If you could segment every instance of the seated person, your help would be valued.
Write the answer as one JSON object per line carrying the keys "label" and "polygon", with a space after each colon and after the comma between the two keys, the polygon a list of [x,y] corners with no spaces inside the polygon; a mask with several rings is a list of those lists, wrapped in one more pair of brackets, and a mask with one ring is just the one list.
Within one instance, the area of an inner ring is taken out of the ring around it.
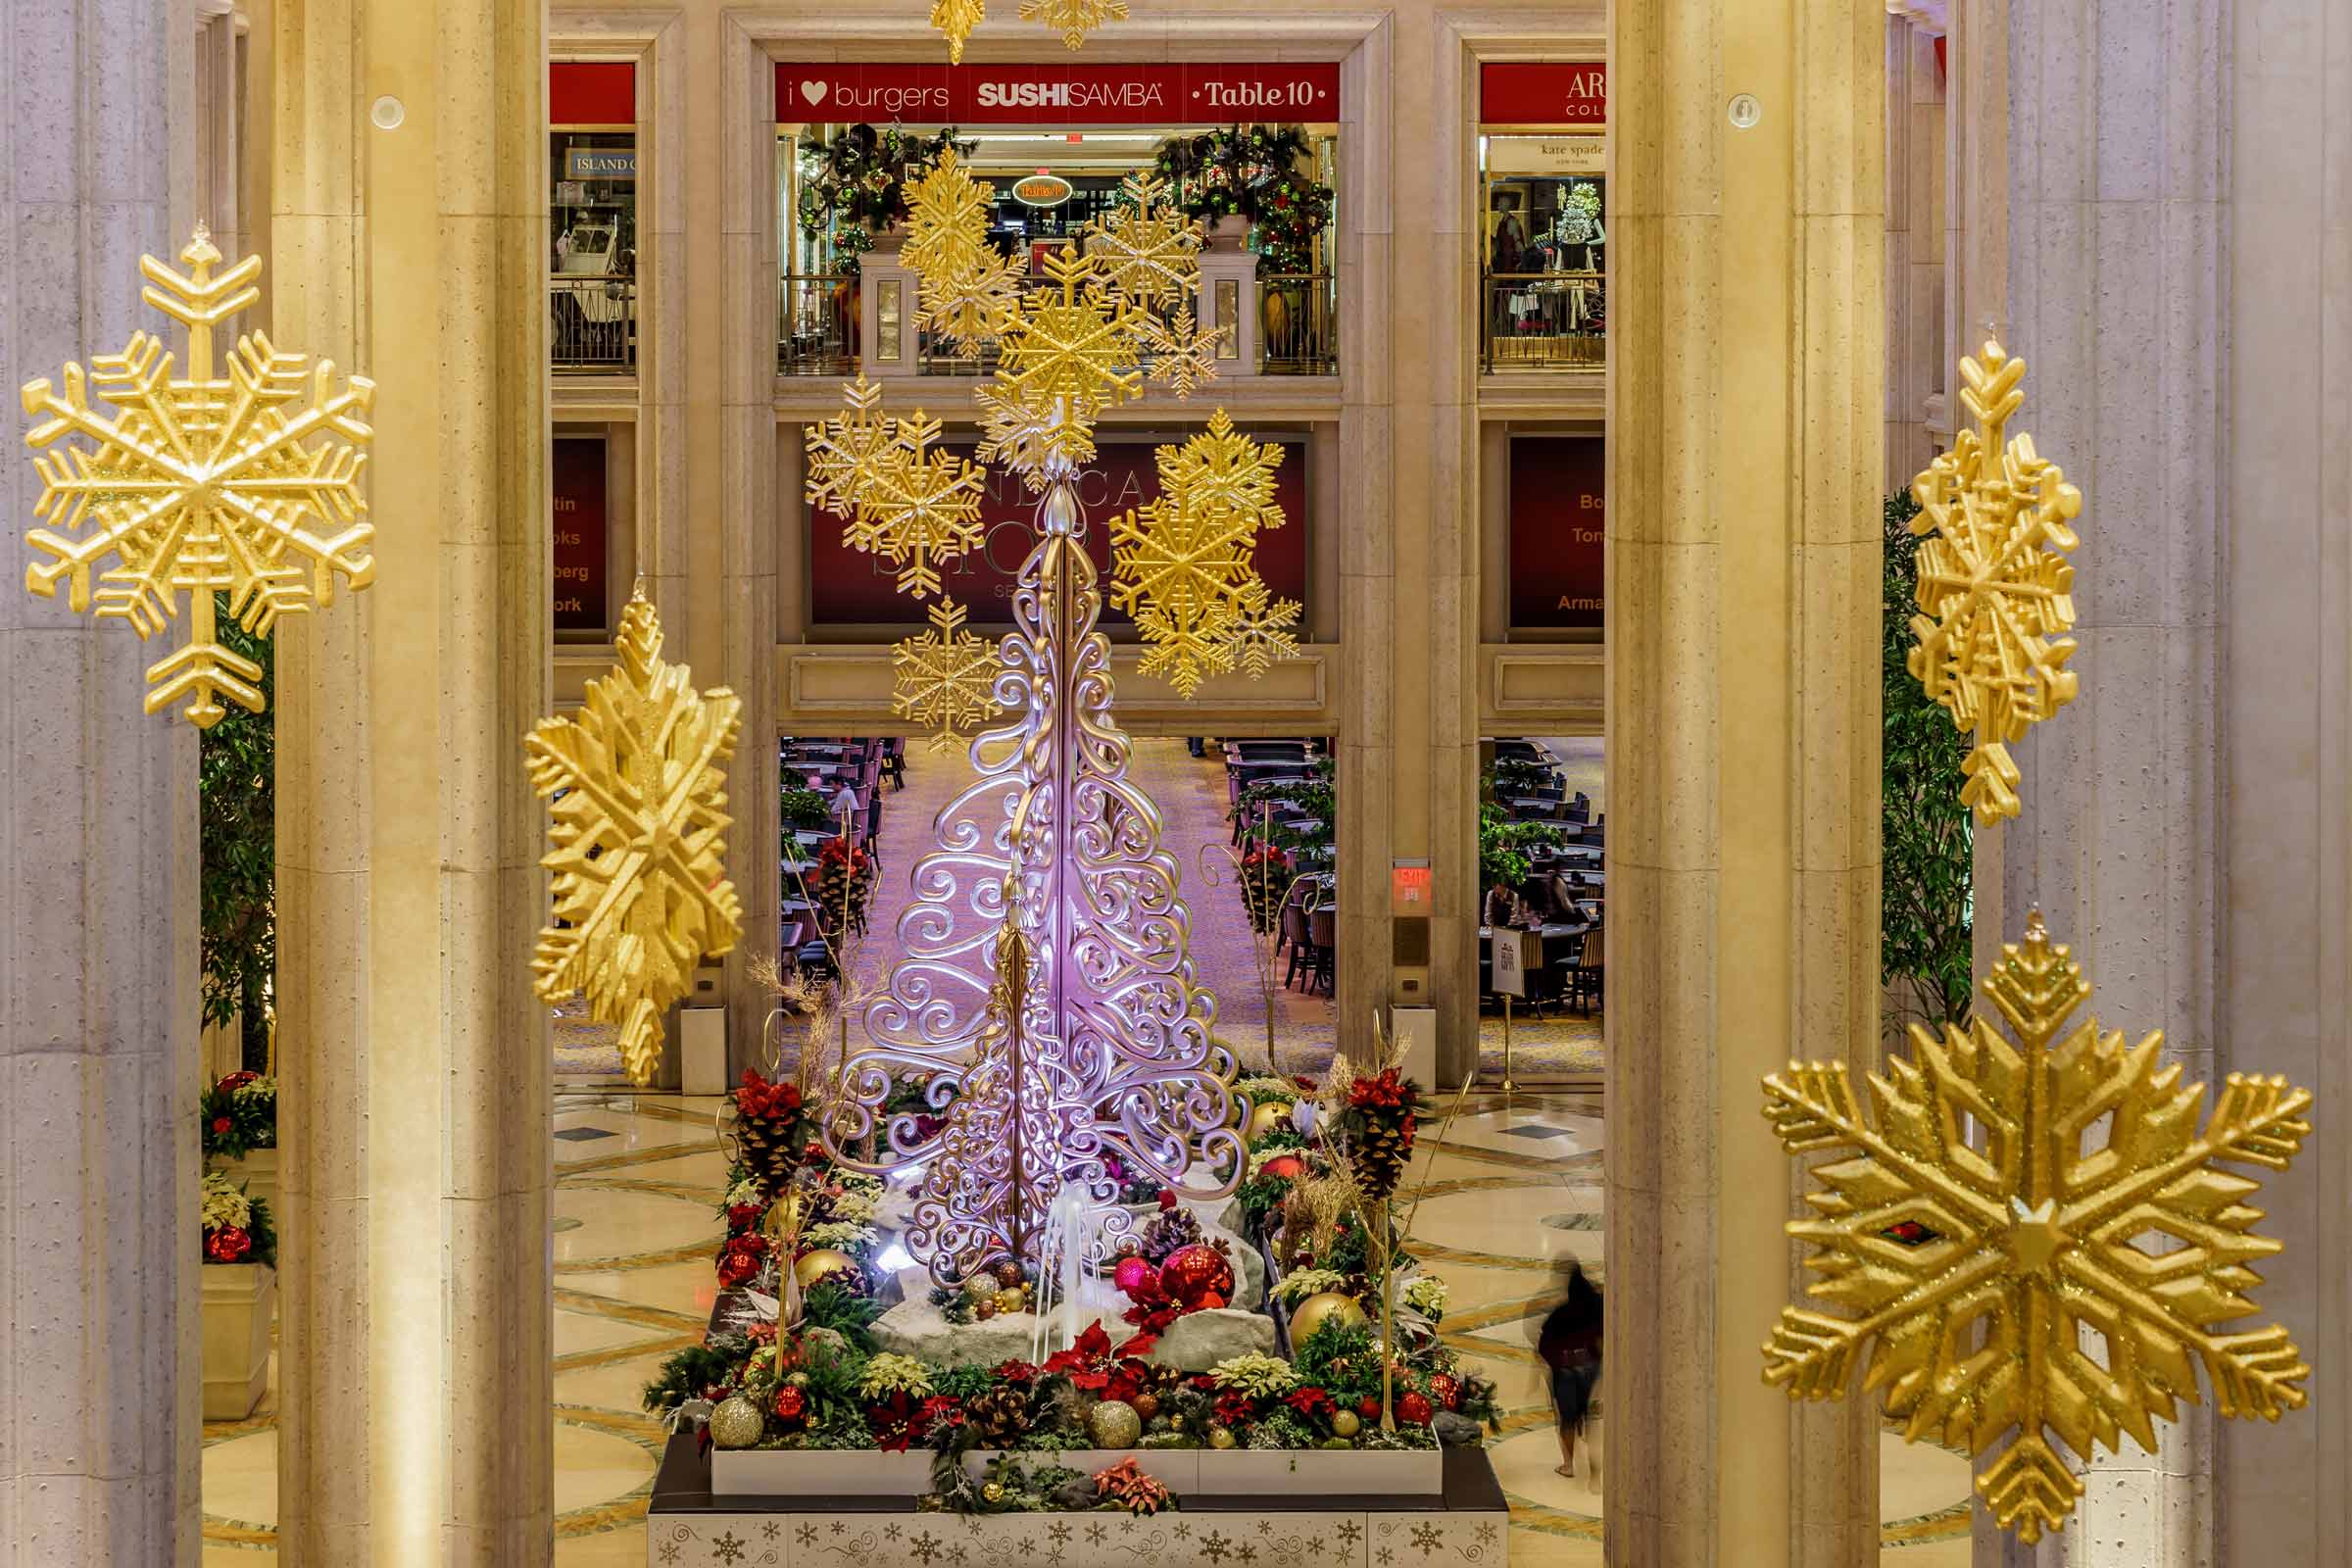
{"label": "seated person", "polygon": [[1528,924],[1528,911],[1520,896],[1509,884],[1497,882],[1488,891],[1482,906],[1482,924],[1492,928],[1519,928]]}
{"label": "seated person", "polygon": [[1521,901],[1528,912],[1530,926],[1538,926],[1571,918],[1571,906],[1561,898],[1556,874],[1539,874],[1531,878],[1520,890]]}

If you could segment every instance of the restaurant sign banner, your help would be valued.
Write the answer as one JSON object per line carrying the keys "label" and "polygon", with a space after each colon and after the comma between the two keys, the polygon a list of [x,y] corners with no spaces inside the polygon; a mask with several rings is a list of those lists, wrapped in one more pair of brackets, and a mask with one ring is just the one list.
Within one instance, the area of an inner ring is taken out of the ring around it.
{"label": "restaurant sign banner", "polygon": [[972,125],[1174,126],[1257,121],[1335,122],[1340,118],[1340,67],[1334,62],[1270,65],[1156,64],[777,64],[775,73],[776,114],[780,122],[858,122]]}

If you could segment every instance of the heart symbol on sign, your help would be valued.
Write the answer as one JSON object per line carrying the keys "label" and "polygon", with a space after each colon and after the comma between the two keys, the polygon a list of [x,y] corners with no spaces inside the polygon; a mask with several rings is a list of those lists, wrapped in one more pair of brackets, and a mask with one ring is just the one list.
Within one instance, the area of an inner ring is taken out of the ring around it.
{"label": "heart symbol on sign", "polygon": [[800,82],[800,92],[808,104],[814,106],[821,103],[825,95],[827,85],[822,79],[807,79]]}

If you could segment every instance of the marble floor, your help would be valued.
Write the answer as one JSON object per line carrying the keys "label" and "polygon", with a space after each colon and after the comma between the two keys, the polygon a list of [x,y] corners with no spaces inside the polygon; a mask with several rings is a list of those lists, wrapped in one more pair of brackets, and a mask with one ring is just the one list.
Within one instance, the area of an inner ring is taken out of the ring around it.
{"label": "marble floor", "polygon": [[[662,1357],[699,1336],[714,1292],[710,1257],[720,1226],[711,1211],[725,1166],[712,1137],[713,1101],[595,1094],[561,1098],[557,1112],[555,1391],[557,1562],[568,1568],[646,1562],[643,1513],[662,1435],[638,1407],[638,1393]],[[1514,1512],[1514,1568],[1598,1568],[1604,1495],[1585,1481],[1559,1478],[1544,1381],[1531,1344],[1570,1258],[1599,1274],[1601,1125],[1596,1098],[1525,1094],[1505,1107],[1496,1097],[1473,1101],[1441,1139],[1427,1136],[1405,1192],[1421,1189],[1414,1247],[1452,1288],[1445,1328],[1451,1343],[1499,1380],[1508,1416],[1494,1458]],[[248,1422],[207,1426],[204,1456],[205,1562],[213,1568],[262,1568],[275,1557],[274,1394]],[[1936,1449],[1908,1447],[1887,1437],[1883,1453],[1884,1568],[1962,1568],[1968,1561],[1966,1461]]]}

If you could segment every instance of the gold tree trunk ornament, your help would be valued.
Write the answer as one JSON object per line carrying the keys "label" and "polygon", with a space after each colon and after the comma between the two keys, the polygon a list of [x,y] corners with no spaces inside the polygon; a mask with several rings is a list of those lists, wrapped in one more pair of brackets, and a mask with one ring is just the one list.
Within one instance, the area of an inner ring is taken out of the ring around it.
{"label": "gold tree trunk ornament", "polygon": [[[268,636],[280,616],[332,603],[338,575],[356,592],[372,582],[371,528],[360,484],[373,384],[355,374],[338,388],[332,364],[278,350],[259,331],[241,336],[216,374],[214,331],[257,298],[262,260],[252,255],[215,276],[221,256],[201,224],[180,256],[188,273],[142,256],[146,302],[188,327],[187,374],[177,377],[163,339],[138,330],[122,353],[65,365],[62,393],[43,377],[23,386],[22,406],[38,420],[24,438],[36,453],[75,434],[95,444],[61,446],[34,459],[43,486],[26,542],[48,559],[27,566],[27,591],[52,598],[63,581],[72,610],[123,620],[143,641],[164,629],[188,595],[189,630],[185,644],[148,668],[147,713],[188,697],[184,716],[203,729],[224,716],[223,697],[257,713],[264,710],[260,667],[220,641],[216,594],[224,595],[228,613],[249,633]],[[92,387],[113,415],[90,406]]]}
{"label": "gold tree trunk ornament", "polygon": [[[1799,1398],[1842,1397],[1857,1362],[1909,1442],[1936,1441],[1981,1456],[2007,1440],[2007,1448],[1977,1477],[1977,1490],[1998,1523],[2030,1543],[2062,1528],[2085,1490],[2067,1464],[2132,1439],[2152,1451],[2158,1422],[2199,1398],[2200,1365],[2223,1416],[2274,1419],[2304,1404],[2310,1369],[2280,1325],[2228,1329],[2253,1312],[2254,1262],[2281,1249],[2254,1232],[2259,1182],[2225,1165],[2283,1170],[2308,1134],[2311,1096],[2281,1078],[2233,1073],[2200,1129],[2205,1091],[2160,1060],[2160,1032],[2132,1047],[2077,1012],[2093,991],[2036,911],[1981,986],[2008,1031],[1979,1013],[1965,1030],[1910,1027],[1912,1055],[1869,1076],[1866,1110],[1842,1063],[1797,1062],[1764,1079],[1765,1113],[1791,1155],[1839,1154],[1812,1168],[1811,1218],[1788,1223],[1789,1236],[1810,1246],[1808,1296],[1848,1315],[1786,1307],[1764,1350],[1764,1379]],[[2082,498],[2022,435],[2001,443],[2025,366],[1988,343],[1981,360],[1963,360],[1964,402],[1980,422],[1919,477],[1921,551],[1913,674],[1980,737],[1963,796],[1983,822],[2017,814],[2017,771],[2003,745],[2073,698],[2071,568],[2062,559]],[[2105,1138],[2086,1151],[2084,1137],[2104,1121]]]}
{"label": "gold tree trunk ornament", "polygon": [[659,616],[639,587],[623,612],[613,671],[591,682],[579,716],[543,718],[524,743],[533,788],[551,803],[550,851],[540,863],[554,873],[554,923],[542,931],[533,964],[538,995],[552,1002],[584,991],[593,1018],[619,1026],[622,1056],[633,1082],[649,1083],[661,1059],[663,1011],[690,992],[697,964],[731,952],[740,937],[741,901],[724,874],[725,765],[733,754],[740,721],[741,700],[725,688],[697,692],[686,667],[662,662]]}

